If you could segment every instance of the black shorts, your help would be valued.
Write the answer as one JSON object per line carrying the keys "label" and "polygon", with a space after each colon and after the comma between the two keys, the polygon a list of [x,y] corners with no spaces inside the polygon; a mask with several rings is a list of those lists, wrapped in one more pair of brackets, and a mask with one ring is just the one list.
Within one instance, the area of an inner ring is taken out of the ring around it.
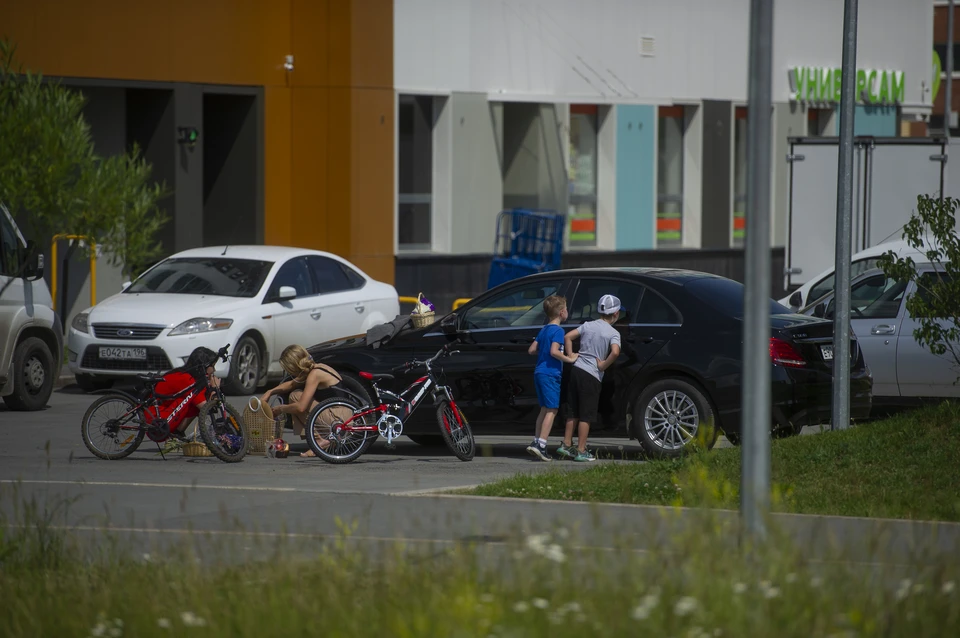
{"label": "black shorts", "polygon": [[600,396],[602,386],[601,382],[589,373],[579,367],[572,367],[566,392],[567,418],[592,424],[596,423]]}

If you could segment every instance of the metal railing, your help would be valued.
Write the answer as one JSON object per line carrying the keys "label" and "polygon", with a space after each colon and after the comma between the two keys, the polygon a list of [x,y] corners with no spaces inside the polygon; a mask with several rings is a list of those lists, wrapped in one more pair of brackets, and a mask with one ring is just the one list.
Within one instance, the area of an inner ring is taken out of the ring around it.
{"label": "metal railing", "polygon": [[55,234],[51,241],[51,249],[50,253],[52,266],[51,273],[51,294],[53,310],[57,310],[57,275],[58,271],[57,250],[57,242],[64,239],[69,240],[87,241],[90,245],[90,303],[91,307],[96,305],[96,246],[95,242],[90,241],[88,237],[82,235],[64,234]]}

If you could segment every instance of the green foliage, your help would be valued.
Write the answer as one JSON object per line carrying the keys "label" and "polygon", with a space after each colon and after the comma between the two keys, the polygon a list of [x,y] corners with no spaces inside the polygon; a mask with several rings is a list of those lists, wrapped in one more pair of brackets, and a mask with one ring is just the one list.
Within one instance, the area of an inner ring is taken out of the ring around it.
{"label": "green foliage", "polygon": [[907,299],[906,308],[919,325],[913,332],[918,343],[938,356],[947,355],[953,360],[955,368],[960,372],[960,278],[957,274],[960,263],[960,240],[956,232],[956,213],[960,200],[948,197],[942,199],[920,194],[917,201],[917,209],[905,226],[902,237],[911,246],[924,254],[927,261],[933,264],[936,272],[925,275],[919,273],[912,257],[899,257],[891,251],[883,255],[877,264],[888,277],[903,281],[916,282],[918,293]]}
{"label": "green foliage", "polygon": [[47,238],[58,232],[86,236],[98,245],[113,265],[121,266],[128,272],[155,257],[161,249],[155,233],[167,221],[158,209],[158,203],[166,194],[165,187],[150,180],[151,168],[135,146],[128,154],[104,158],[96,155],[89,125],[83,118],[84,96],[56,82],[45,81],[41,75],[24,70],[15,63],[15,46],[0,39],[0,198],[12,213],[26,217],[29,232],[37,237]]}

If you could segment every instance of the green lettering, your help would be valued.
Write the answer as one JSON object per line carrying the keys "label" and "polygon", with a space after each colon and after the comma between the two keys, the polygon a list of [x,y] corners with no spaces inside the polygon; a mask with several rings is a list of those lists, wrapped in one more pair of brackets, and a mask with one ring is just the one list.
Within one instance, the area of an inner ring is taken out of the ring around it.
{"label": "green lettering", "polygon": [[895,103],[902,103],[905,98],[905,73],[901,71],[894,71],[892,74],[892,84],[890,92],[891,101]]}
{"label": "green lettering", "polygon": [[879,102],[886,104],[890,101],[889,86],[889,80],[887,71],[883,71],[880,76],[880,84],[878,98]]}
{"label": "green lettering", "polygon": [[857,70],[857,75],[855,101],[861,98],[866,88],[866,72],[863,70]]}
{"label": "green lettering", "polygon": [[794,100],[801,101],[803,100],[803,95],[805,72],[805,67],[796,67],[793,72],[794,76]]}
{"label": "green lettering", "polygon": [[841,101],[842,89],[842,69],[834,69],[833,80],[834,80],[833,97],[833,101],[838,103]]}
{"label": "green lettering", "polygon": [[815,68],[808,68],[806,76],[806,97],[807,101],[817,101],[819,98],[818,89],[819,89],[817,76],[817,72]]}
{"label": "green lettering", "polygon": [[870,103],[876,103],[878,98],[874,88],[875,86],[877,74],[876,70],[871,70],[868,72],[867,83],[867,95]]}
{"label": "green lettering", "polygon": [[819,96],[822,101],[829,101],[829,97],[832,93],[832,81],[833,70],[828,68],[820,68],[819,89]]}

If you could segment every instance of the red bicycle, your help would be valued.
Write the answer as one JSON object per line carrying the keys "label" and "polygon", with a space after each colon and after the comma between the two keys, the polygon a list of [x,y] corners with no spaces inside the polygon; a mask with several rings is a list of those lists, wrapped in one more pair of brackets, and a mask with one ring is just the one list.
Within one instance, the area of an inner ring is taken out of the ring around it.
{"label": "red bicycle", "polygon": [[426,373],[399,394],[380,388],[376,382],[394,380],[393,374],[372,374],[362,371],[359,376],[371,382],[374,393],[372,404],[358,406],[357,402],[334,396],[321,402],[310,414],[306,427],[308,444],[314,453],[325,461],[336,464],[348,463],[360,457],[379,436],[386,438],[389,446],[402,434],[404,422],[429,394],[437,410],[437,419],[444,442],[457,458],[463,461],[471,461],[475,454],[475,440],[468,422],[456,404],[451,389],[437,380],[434,365],[439,359],[455,353],[454,342],[445,346],[427,361],[414,360],[393,371],[406,372],[416,368],[425,368]]}

